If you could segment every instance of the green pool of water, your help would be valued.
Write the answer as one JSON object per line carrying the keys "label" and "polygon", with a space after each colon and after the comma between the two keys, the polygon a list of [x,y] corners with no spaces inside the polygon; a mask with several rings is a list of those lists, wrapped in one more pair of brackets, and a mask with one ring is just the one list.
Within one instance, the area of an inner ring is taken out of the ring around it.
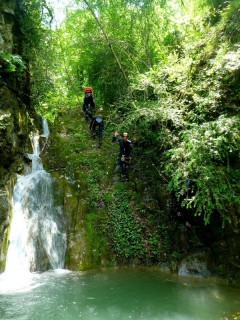
{"label": "green pool of water", "polygon": [[77,272],[71,272],[64,270],[35,274],[25,279],[21,277],[10,280],[0,279],[0,320],[54,320],[74,320],[79,319],[90,320],[103,320],[118,319],[125,320],[129,319],[134,320],[142,319],[149,320],[200,320],[223,319],[234,312],[240,311],[240,289],[221,284],[209,279],[182,277],[173,276],[156,270],[142,269],[130,269],[129,268],[99,271]]}

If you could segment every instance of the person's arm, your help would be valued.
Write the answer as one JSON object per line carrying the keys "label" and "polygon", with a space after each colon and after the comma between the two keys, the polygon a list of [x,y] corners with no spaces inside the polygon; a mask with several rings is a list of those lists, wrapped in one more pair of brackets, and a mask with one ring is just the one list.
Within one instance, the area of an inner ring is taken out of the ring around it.
{"label": "person's arm", "polygon": [[135,133],[133,136],[133,143],[136,143],[137,141],[137,135]]}
{"label": "person's arm", "polygon": [[118,135],[119,137],[119,132],[117,129],[114,133],[114,135],[112,139],[112,142],[119,142]]}
{"label": "person's arm", "polygon": [[135,134],[134,133],[133,138],[130,142],[129,147],[129,157],[131,157],[131,153],[133,149],[134,145],[135,146],[137,142],[137,135]]}
{"label": "person's arm", "polygon": [[91,121],[89,129],[90,129],[90,132],[92,130],[95,119],[94,117]]}

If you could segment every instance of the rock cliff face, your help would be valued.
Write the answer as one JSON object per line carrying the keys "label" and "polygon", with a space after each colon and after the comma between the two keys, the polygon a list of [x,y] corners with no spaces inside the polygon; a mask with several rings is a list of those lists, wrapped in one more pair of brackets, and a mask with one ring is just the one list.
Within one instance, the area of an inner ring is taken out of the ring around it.
{"label": "rock cliff face", "polygon": [[16,2],[15,0],[2,0],[0,4],[0,46],[1,50],[3,50],[7,52],[12,52],[13,44],[13,35],[12,28],[13,30],[15,12]]}
{"label": "rock cliff face", "polygon": [[19,39],[16,35],[21,33],[17,29],[17,18],[15,14],[16,8],[16,0],[1,0],[0,5],[0,272],[4,270],[9,227],[9,223],[11,219],[11,211],[9,203],[12,188],[16,174],[22,172],[24,165],[24,154],[28,151],[29,145],[29,141],[28,136],[34,125],[35,114],[30,105],[26,105],[26,99],[24,99],[24,88],[26,88],[23,77],[7,67],[8,62],[6,57],[13,54],[17,54],[21,57],[21,52],[13,52],[17,48]]}

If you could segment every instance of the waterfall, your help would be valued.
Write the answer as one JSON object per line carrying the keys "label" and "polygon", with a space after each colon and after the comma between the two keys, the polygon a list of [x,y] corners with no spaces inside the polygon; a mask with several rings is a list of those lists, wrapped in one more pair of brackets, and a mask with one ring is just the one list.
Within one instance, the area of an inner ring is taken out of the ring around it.
{"label": "waterfall", "polygon": [[13,191],[12,204],[13,213],[9,239],[9,246],[7,255],[5,273],[12,274],[18,272],[22,273],[36,271],[44,271],[48,269],[56,269],[64,267],[64,259],[66,247],[66,235],[64,231],[63,215],[62,208],[54,206],[54,201],[52,187],[52,177],[44,170],[40,156],[41,151],[40,148],[39,139],[43,137],[47,140],[49,132],[46,120],[43,118],[43,133],[41,137],[37,131],[30,135],[33,151],[33,153],[28,155],[32,162],[32,171],[28,174],[24,176],[19,176]]}

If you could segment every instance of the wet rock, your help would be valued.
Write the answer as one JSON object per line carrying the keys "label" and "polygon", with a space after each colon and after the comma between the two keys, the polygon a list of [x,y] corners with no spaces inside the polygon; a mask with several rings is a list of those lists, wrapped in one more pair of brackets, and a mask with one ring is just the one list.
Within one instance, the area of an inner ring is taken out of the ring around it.
{"label": "wet rock", "polygon": [[191,255],[190,255],[180,262],[178,274],[181,275],[192,275],[206,277],[210,276],[211,274],[207,267],[207,262],[208,258],[206,253],[202,252],[198,252],[200,253],[195,253]]}

